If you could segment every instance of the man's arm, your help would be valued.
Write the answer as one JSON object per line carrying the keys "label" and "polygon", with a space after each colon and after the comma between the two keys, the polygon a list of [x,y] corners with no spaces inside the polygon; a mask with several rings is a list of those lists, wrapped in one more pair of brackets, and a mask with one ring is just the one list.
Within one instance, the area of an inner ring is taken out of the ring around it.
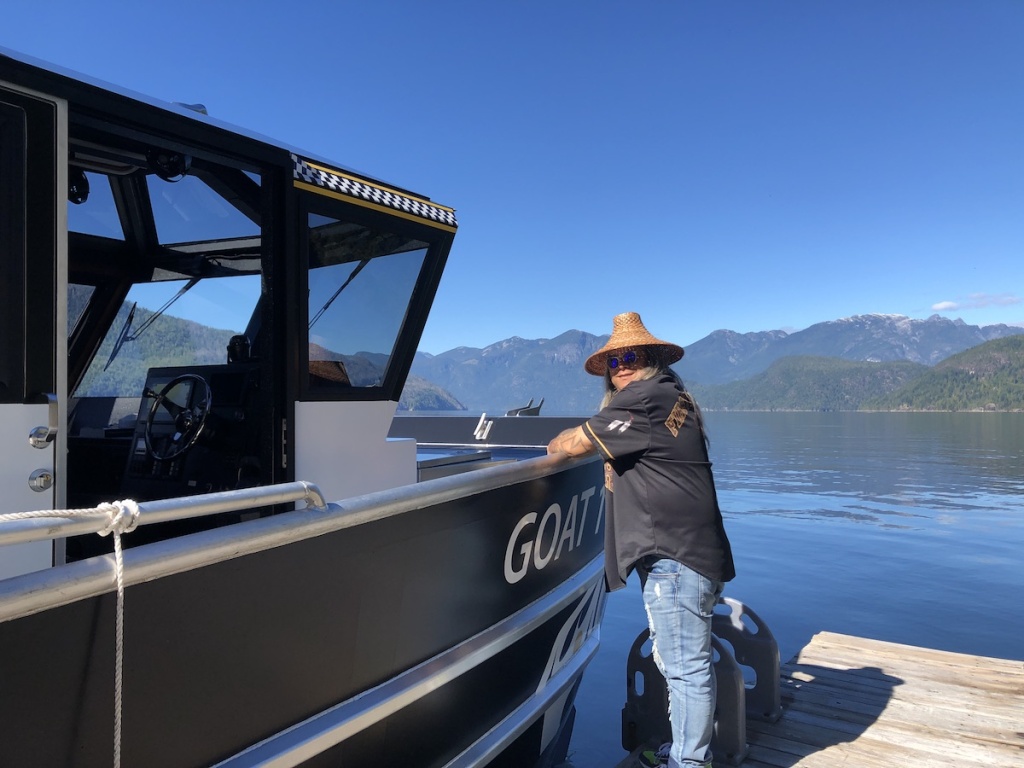
{"label": "man's arm", "polygon": [[572,457],[585,456],[596,452],[596,447],[586,434],[581,425],[563,431],[548,444],[547,449],[548,454],[562,453]]}

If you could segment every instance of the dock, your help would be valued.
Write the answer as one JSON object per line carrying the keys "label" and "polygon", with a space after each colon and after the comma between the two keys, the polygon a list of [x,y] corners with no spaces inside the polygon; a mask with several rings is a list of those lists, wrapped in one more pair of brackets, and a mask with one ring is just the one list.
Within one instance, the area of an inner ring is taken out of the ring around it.
{"label": "dock", "polygon": [[[1024,768],[1024,662],[947,652],[832,633],[821,632],[781,669],[782,716],[774,723],[747,717],[747,752],[742,768],[835,768],[840,765],[861,768],[945,768],[951,765],[975,765],[990,768]],[[635,753],[619,764],[621,768],[637,766]],[[716,760],[714,768],[723,768],[732,764]]]}

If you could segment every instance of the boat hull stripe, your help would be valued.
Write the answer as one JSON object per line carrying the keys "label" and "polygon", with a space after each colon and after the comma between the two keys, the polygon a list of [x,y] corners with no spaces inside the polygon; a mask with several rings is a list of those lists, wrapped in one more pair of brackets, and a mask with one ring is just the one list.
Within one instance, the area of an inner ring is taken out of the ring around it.
{"label": "boat hull stripe", "polygon": [[[585,568],[550,593],[481,633],[390,680],[276,735],[218,764],[215,768],[241,768],[256,765],[277,768],[289,768],[317,755],[453,680],[468,670],[495,656],[554,616],[573,602],[581,599],[597,584],[601,589],[603,571],[602,558],[596,558]],[[464,752],[460,759],[448,765],[473,765],[478,761],[466,762],[471,753],[491,754],[522,733],[526,725],[572,683],[597,649],[599,630],[595,630],[576,654],[577,661],[565,667],[537,694],[529,699],[485,737],[486,746],[480,741]]]}

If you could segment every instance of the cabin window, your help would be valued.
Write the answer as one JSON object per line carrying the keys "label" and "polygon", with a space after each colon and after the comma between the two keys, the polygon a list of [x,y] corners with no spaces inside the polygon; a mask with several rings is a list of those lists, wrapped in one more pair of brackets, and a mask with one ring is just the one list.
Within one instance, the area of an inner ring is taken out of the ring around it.
{"label": "cabin window", "polygon": [[93,286],[75,284],[69,282],[68,289],[67,335],[70,337],[84,314],[88,304],[95,290]]}
{"label": "cabin window", "polygon": [[227,361],[227,345],[232,336],[244,332],[260,296],[260,275],[237,275],[228,277],[202,279],[189,288],[188,281],[176,280],[136,285],[132,287],[76,392],[76,397],[140,397],[150,367],[222,364]]}
{"label": "cabin window", "polygon": [[206,242],[255,236],[260,234],[260,228],[255,222],[249,219],[196,176],[185,176],[176,181],[167,181],[152,175],[147,177],[153,214],[160,244],[169,244],[201,241]]}
{"label": "cabin window", "polygon": [[[69,200],[68,207],[68,231],[121,240],[125,238],[114,200],[109,179],[106,175],[72,168],[72,176],[77,202]],[[84,176],[85,186],[80,181]]]}
{"label": "cabin window", "polygon": [[382,385],[427,252],[428,244],[408,236],[314,213],[309,215],[308,308],[307,316],[310,388],[316,390],[341,391],[354,387],[378,387]]}

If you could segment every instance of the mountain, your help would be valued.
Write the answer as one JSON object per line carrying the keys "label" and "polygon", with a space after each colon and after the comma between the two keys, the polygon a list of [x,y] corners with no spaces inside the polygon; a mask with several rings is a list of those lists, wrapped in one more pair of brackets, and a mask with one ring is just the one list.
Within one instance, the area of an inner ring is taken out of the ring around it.
{"label": "mountain", "polygon": [[465,411],[466,407],[448,392],[429,381],[417,376],[408,375],[398,406],[398,411]]}
{"label": "mountain", "polygon": [[851,360],[879,362],[905,360],[931,366],[956,353],[991,340],[1024,333],[1024,328],[1004,325],[976,326],[934,315],[925,320],[917,320],[898,315],[868,314],[819,323],[790,334],[779,331],[739,334],[728,331],[717,331],[687,347],[686,356],[676,368],[688,383],[719,384],[748,378],[767,369],[775,360],[791,356],[825,356]]}
{"label": "mountain", "polygon": [[[855,408],[873,398],[882,397],[910,383],[915,374],[953,355],[992,340],[1021,336],[1024,328],[1004,325],[975,326],[935,315],[923,321],[896,315],[867,314],[820,323],[793,334],[778,330],[742,334],[722,329],[686,346],[686,356],[674,367],[688,385],[721,408]],[[471,412],[498,414],[544,397],[543,415],[580,415],[594,412],[602,396],[602,381],[582,370],[584,359],[609,339],[574,329],[552,339],[527,340],[515,336],[484,348],[460,347],[438,355],[417,354],[411,372],[447,390]],[[717,391],[717,386],[746,380],[747,386]],[[866,364],[858,367],[834,365],[835,360]],[[772,365],[786,358],[798,358],[777,368]],[[877,365],[903,362],[925,367]],[[834,363],[826,364],[820,358],[832,358]]]}
{"label": "mountain", "polygon": [[929,370],[927,366],[907,361],[885,362],[852,361],[829,357],[796,356],[778,359],[765,371],[747,380],[712,386],[694,385],[694,392],[703,408],[710,410],[816,410],[835,411],[858,410],[865,401],[896,391],[925,375]]}
{"label": "mountain", "polygon": [[[742,334],[722,329],[686,346],[686,355],[675,367],[705,408],[749,410],[779,409],[818,410],[876,409],[1007,410],[1024,409],[1024,328],[1002,325],[979,327],[935,315],[925,320],[875,313],[819,323],[799,332],[769,331]],[[438,355],[417,353],[398,407],[402,410],[453,410],[496,415],[544,398],[543,415],[583,415],[595,412],[603,392],[603,380],[585,373],[582,362],[610,338],[572,329],[552,339],[527,340],[515,336],[484,348],[460,347]],[[79,389],[79,394],[106,395],[141,391],[146,366],[183,364],[181,349],[201,347],[200,362],[223,363],[230,332],[165,315],[155,318],[151,330],[121,348],[106,371],[101,369],[111,354],[112,342],[108,339]],[[316,355],[325,361],[341,360],[353,385],[378,383],[389,358],[376,352],[343,355],[320,349]],[[153,313],[138,307],[135,328],[143,327]],[[70,293],[69,315],[77,317],[81,297]],[[128,314],[127,305],[116,320],[120,328]]]}
{"label": "mountain", "polygon": [[[125,343],[104,371],[114,345],[112,338],[105,341],[97,356],[97,361],[88,372],[75,393],[80,396],[114,396],[141,392],[145,383],[146,370],[150,367],[185,365],[192,363],[216,364],[225,362],[228,341],[235,332],[211,328],[196,322],[167,315],[154,316],[152,311],[138,306],[133,327],[139,329],[152,320],[152,326],[135,340]],[[320,360],[343,362],[348,379],[357,387],[378,384],[390,359],[386,354],[367,352],[344,356],[311,343],[311,353]],[[410,374],[407,380],[398,406],[399,410],[466,410],[459,400],[432,382]],[[72,285],[69,290],[69,328],[81,314],[87,303],[88,293]],[[123,305],[114,326],[123,328],[130,308]],[[197,358],[183,356],[183,350],[195,350]]]}
{"label": "mountain", "polygon": [[584,360],[607,341],[608,336],[599,337],[573,329],[552,339],[525,340],[516,336],[483,348],[460,347],[438,355],[416,353],[411,372],[453,394],[469,411],[500,415],[513,408],[525,406],[531,398],[536,402],[544,398],[543,415],[571,415],[594,412],[604,391],[601,379],[583,371]]}
{"label": "mountain", "polygon": [[912,382],[898,390],[865,403],[865,407],[890,410],[941,410],[950,411],[973,410],[1024,410],[1024,336],[1016,335],[991,341],[952,356],[936,365]]}
{"label": "mountain", "polygon": [[[102,344],[91,367],[76,390],[77,396],[122,396],[143,391],[147,368],[193,364],[217,364],[225,361],[228,341],[235,332],[228,330],[215,329],[196,322],[165,315],[156,316],[150,311],[138,306],[133,326],[138,336],[122,345],[111,361],[111,355],[115,345],[112,336]],[[124,328],[130,308],[126,305],[121,307],[114,328]],[[138,332],[151,321],[152,325],[143,333]],[[191,350],[195,357],[185,355],[185,350]]]}
{"label": "mountain", "polygon": [[718,330],[686,347],[686,356],[674,367],[686,381],[710,384],[721,383],[743,379],[762,371],[773,361],[784,355],[773,352],[789,334],[780,330],[740,334],[729,330]]}

